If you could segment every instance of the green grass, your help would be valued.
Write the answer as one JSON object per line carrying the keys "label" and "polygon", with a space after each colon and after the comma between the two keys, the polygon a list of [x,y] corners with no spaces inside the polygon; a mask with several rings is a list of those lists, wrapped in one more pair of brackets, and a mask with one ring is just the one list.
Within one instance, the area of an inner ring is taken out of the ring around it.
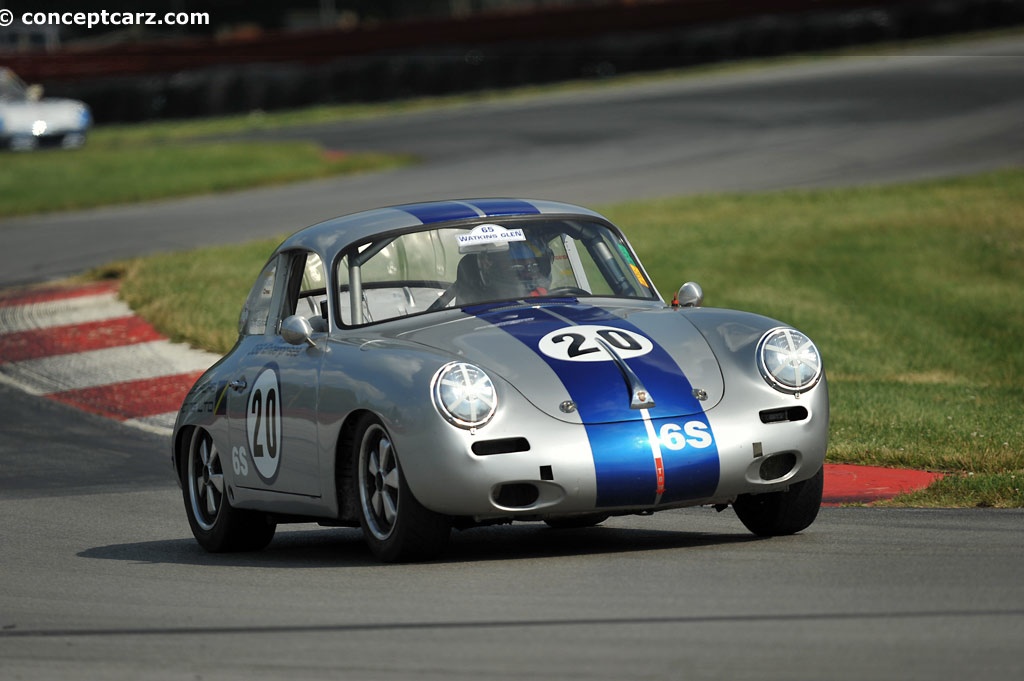
{"label": "green grass", "polygon": [[145,141],[123,132],[95,135],[84,148],[72,151],[48,151],[28,153],[3,153],[0,177],[0,218],[41,212],[78,209],[232,190],[389,168],[410,162],[412,158],[369,153],[349,154],[328,154],[310,142],[259,143],[241,142],[201,142],[183,137],[158,141]]}
{"label": "green grass", "polygon": [[[943,505],[1024,506],[1019,482],[1024,474],[1024,171],[1014,170],[906,186],[738,195],[713,195],[598,207],[626,231],[664,297],[688,279],[702,283],[708,306],[744,309],[776,317],[807,332],[817,341],[825,357],[833,405],[829,461],[918,468],[949,473],[945,479],[925,492],[899,498],[896,503]],[[237,314],[253,280],[278,238],[242,246],[157,256],[118,264],[124,298],[169,336],[223,353],[235,342]],[[215,298],[204,294],[212,287],[222,293]]]}
{"label": "green grass", "polygon": [[[92,274],[100,278],[118,277],[122,279],[121,296],[134,310],[172,340],[220,353],[227,352],[238,337],[238,320],[242,305],[256,276],[280,239],[261,240],[241,245],[210,248],[190,252],[162,254],[115,263]],[[208,295],[211,290],[217,290],[217,296]]]}
{"label": "green grass", "polygon": [[[788,321],[817,340],[826,359],[832,403],[830,461],[908,467],[958,473],[929,493],[907,498],[908,503],[949,505],[951,496],[969,505],[1023,506],[1020,489],[1004,484],[1006,476],[1024,474],[1024,173],[1017,170],[912,186],[693,198],[609,207],[605,213],[628,228],[655,281],[672,289],[687,278],[703,284],[708,305],[752,310]],[[959,493],[966,486],[978,493]]]}

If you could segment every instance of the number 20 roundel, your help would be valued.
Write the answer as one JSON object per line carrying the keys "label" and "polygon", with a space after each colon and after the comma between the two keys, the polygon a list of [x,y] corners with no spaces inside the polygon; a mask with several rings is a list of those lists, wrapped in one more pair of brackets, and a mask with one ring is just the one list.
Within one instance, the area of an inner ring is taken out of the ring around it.
{"label": "number 20 roundel", "polygon": [[254,465],[260,477],[267,482],[273,482],[277,474],[280,461],[281,437],[281,408],[279,379],[276,365],[267,365],[257,377],[249,394],[246,419],[249,450]]}
{"label": "number 20 roundel", "polygon": [[616,354],[625,359],[649,353],[653,348],[653,343],[647,338],[637,333],[613,327],[590,325],[580,325],[563,328],[546,334],[540,341],[538,347],[544,354],[555,359],[580,362],[593,362],[610,361],[612,358],[604,348],[604,344],[610,346]]}

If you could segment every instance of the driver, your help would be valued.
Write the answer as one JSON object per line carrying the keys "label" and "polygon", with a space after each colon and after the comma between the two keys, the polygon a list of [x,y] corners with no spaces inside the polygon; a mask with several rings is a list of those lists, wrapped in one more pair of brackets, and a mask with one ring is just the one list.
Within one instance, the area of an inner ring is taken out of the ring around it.
{"label": "driver", "polygon": [[537,239],[510,242],[508,251],[486,252],[478,254],[479,277],[489,298],[517,298],[547,295],[551,282],[553,252],[547,244]]}

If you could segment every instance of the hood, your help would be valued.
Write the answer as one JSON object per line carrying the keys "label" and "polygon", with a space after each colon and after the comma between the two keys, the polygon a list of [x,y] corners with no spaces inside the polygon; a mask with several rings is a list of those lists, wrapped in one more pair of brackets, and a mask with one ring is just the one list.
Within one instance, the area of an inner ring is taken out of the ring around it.
{"label": "hood", "polygon": [[717,360],[701,333],[680,312],[658,305],[600,305],[571,301],[555,301],[538,305],[484,305],[465,308],[463,318],[400,334],[401,338],[452,353],[508,381],[537,408],[558,419],[589,424],[639,420],[647,413],[651,418],[689,416],[709,410],[723,397],[723,379]]}

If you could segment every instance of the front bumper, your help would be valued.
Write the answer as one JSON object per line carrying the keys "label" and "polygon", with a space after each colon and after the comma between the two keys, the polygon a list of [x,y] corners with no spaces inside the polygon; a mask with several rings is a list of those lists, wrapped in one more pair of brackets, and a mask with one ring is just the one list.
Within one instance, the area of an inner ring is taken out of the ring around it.
{"label": "front bumper", "polygon": [[443,514],[484,519],[541,517],[588,512],[631,513],[694,505],[729,503],[739,495],[778,491],[816,474],[824,462],[828,435],[828,397],[824,381],[815,390],[796,398],[766,393],[765,409],[728,410],[727,401],[703,415],[679,419],[654,417],[654,409],[640,421],[594,425],[570,424],[531,412],[528,420],[510,410],[474,434],[445,425],[429,436],[391,430],[413,494],[426,507]]}

